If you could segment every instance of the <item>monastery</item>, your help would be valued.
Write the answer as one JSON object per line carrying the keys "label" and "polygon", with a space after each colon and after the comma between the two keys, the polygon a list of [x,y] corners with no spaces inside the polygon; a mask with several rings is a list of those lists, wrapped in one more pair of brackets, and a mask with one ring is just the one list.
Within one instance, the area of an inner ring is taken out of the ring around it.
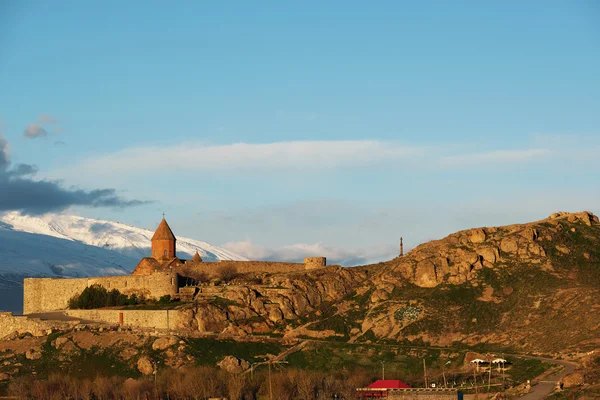
{"label": "monastery", "polygon": [[24,283],[24,314],[63,310],[67,308],[69,299],[79,294],[87,287],[98,284],[109,290],[116,289],[127,295],[135,294],[150,299],[157,299],[168,294],[175,299],[193,300],[195,294],[199,292],[200,284],[189,276],[195,273],[204,273],[209,277],[217,277],[220,269],[226,266],[235,269],[236,273],[282,273],[297,272],[326,267],[326,257],[313,257],[305,258],[303,263],[260,261],[239,261],[223,260],[216,262],[204,262],[198,252],[189,260],[181,259],[177,256],[176,245],[177,240],[166,220],[163,218],[151,239],[151,252],[149,257],[142,258],[135,268],[131,275],[82,278],[25,278]]}

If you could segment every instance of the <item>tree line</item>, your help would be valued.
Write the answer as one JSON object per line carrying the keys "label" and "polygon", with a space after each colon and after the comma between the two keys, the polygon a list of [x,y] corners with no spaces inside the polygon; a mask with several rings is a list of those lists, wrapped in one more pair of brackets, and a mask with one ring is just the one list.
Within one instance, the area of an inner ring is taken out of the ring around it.
{"label": "tree line", "polygon": [[365,371],[326,373],[293,369],[274,371],[270,374],[264,370],[256,371],[252,374],[232,374],[216,368],[207,366],[189,368],[182,370],[167,369],[158,371],[155,378],[143,378],[137,379],[99,376],[92,378],[80,378],[57,373],[44,380],[31,376],[16,377],[8,386],[8,395],[21,399],[70,400],[181,400],[185,399],[202,400],[213,398],[225,398],[229,400],[297,400],[354,399],[355,388],[365,386],[377,378],[370,373]]}

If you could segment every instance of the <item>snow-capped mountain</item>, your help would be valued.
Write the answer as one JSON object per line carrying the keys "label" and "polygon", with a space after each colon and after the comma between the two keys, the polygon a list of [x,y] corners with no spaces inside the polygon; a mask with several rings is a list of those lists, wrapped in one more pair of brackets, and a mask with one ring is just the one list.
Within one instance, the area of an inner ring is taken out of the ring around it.
{"label": "snow-capped mountain", "polygon": [[[126,274],[130,273],[142,257],[149,256],[151,239],[153,231],[116,222],[59,214],[47,214],[40,216],[21,215],[15,211],[0,216],[0,274],[13,273],[32,275],[92,276]],[[245,260],[245,258],[230,251],[196,240],[180,237],[177,241],[177,253],[180,258],[191,258],[197,250],[204,261],[233,260]]]}

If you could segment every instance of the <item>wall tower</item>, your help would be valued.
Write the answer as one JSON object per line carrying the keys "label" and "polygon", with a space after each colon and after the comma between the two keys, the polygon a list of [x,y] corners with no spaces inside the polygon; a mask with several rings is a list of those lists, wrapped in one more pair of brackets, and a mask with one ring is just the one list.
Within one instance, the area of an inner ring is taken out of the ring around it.
{"label": "wall tower", "polygon": [[151,240],[152,254],[151,252],[151,257],[158,260],[176,258],[176,239],[174,235],[166,221],[163,216],[163,218],[158,227]]}

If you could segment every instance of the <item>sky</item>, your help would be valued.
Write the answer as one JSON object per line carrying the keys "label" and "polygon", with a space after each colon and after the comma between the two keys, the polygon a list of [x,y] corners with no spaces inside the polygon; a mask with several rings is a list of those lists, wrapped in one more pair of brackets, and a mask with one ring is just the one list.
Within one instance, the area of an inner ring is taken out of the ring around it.
{"label": "sky", "polygon": [[400,235],[408,248],[465,228],[533,221],[560,210],[600,212],[600,4],[592,0],[504,2],[447,1],[220,1],[59,1],[25,1],[0,3],[0,212],[15,210],[31,214],[59,212],[118,221],[154,230],[164,213],[176,234],[227,247],[253,259],[296,260],[308,255],[327,255],[331,261],[350,265],[389,259],[397,254]]}

